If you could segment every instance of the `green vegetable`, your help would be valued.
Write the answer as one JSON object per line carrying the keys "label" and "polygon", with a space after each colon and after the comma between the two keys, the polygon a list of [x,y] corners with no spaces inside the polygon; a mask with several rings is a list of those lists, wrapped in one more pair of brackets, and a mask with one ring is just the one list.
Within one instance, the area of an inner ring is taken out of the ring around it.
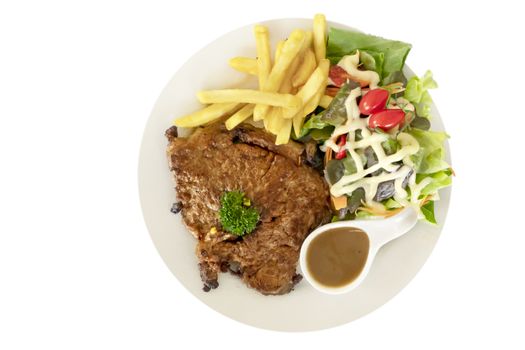
{"label": "green vegetable", "polygon": [[378,73],[381,78],[382,75],[384,60],[384,54],[381,52],[362,50],[360,50],[360,62],[365,70],[369,70],[374,71]]}
{"label": "green vegetable", "polygon": [[390,199],[385,200],[383,204],[384,204],[385,208],[389,210],[394,209],[401,208],[402,206],[402,205],[392,198],[388,198]]}
{"label": "green vegetable", "polygon": [[297,138],[299,139],[309,135],[316,141],[323,140],[323,141],[329,138],[334,129],[334,127],[327,123],[321,120],[322,113],[313,115],[306,121],[301,129],[301,131]]}
{"label": "green vegetable", "polygon": [[433,224],[437,224],[437,222],[435,218],[434,209],[434,201],[430,201],[421,207],[421,211],[425,218],[428,222]]}
{"label": "green vegetable", "polygon": [[423,117],[416,116],[410,124],[410,127],[415,128],[417,128],[423,130],[429,130],[431,125],[430,126],[430,122],[427,118]]}
{"label": "green vegetable", "polygon": [[439,189],[450,186],[452,182],[452,169],[447,169],[431,174],[416,174],[416,182],[419,183],[426,178],[430,178],[433,180],[429,184],[422,189],[421,194],[422,196],[431,195],[437,193]]}
{"label": "green vegetable", "polygon": [[[357,172],[357,168],[356,164],[354,160],[351,156],[347,156],[341,160],[344,166],[345,171],[345,175],[349,175],[353,174]],[[366,158],[362,157],[362,161],[365,160],[366,162]]]}
{"label": "green vegetable", "polygon": [[333,159],[329,161],[328,161],[325,168],[325,173],[328,181],[330,185],[332,185],[339,181],[345,173],[345,166],[342,160]]}
{"label": "green vegetable", "polygon": [[418,152],[410,157],[414,164],[414,169],[417,174],[431,174],[449,168],[449,166],[444,159],[445,159],[445,153],[444,142],[449,136],[444,132],[425,131],[420,129],[413,128],[406,131],[418,141],[420,148]]}
{"label": "green vegetable", "polygon": [[310,133],[310,136],[316,141],[324,141],[330,138],[331,135],[334,129],[335,128],[331,126],[320,129],[312,129]]}
{"label": "green vegetable", "polygon": [[353,88],[351,85],[353,83],[348,82],[341,87],[336,95],[326,110],[320,116],[320,120],[330,125],[334,126],[338,126],[343,124],[347,119],[347,113],[345,105],[345,102]]}
{"label": "green vegetable", "polygon": [[[372,51],[364,50],[360,50],[360,60],[359,64],[366,70],[371,70],[377,72],[381,76],[383,68],[384,60],[384,54],[381,52]],[[333,57],[328,57],[332,65],[336,65],[344,56],[331,56]],[[355,50],[354,52],[348,53],[349,54],[355,54]]]}
{"label": "green vegetable", "polygon": [[[381,84],[385,86],[393,83],[400,82],[404,85],[405,87],[407,83],[407,79],[406,77],[402,71],[397,71],[390,74],[386,77],[383,80]],[[397,97],[397,94],[393,96]]]}
{"label": "green vegetable", "polygon": [[414,76],[408,80],[405,92],[403,97],[413,103],[416,109],[416,114],[421,117],[429,117],[431,108],[432,100],[431,96],[428,92],[429,89],[433,89],[439,87],[433,78],[431,71],[427,71],[423,77],[419,78]]}
{"label": "green vegetable", "polygon": [[[357,50],[364,51],[375,60],[376,66],[375,70],[383,79],[396,72],[402,70],[406,58],[411,48],[410,44],[399,41],[390,40],[366,34],[334,28],[330,28],[328,36],[327,52],[327,56],[333,63],[333,58],[340,57],[354,53]],[[379,57],[383,57],[383,63],[381,64]],[[368,56],[365,60],[370,61]]]}
{"label": "green vegetable", "polygon": [[365,200],[365,193],[364,189],[360,187],[354,190],[348,200],[347,207],[348,212],[352,214],[354,214],[359,207],[363,205],[363,201]]}
{"label": "green vegetable", "polygon": [[223,229],[238,236],[242,236],[253,231],[255,228],[259,220],[259,214],[256,209],[250,207],[251,203],[249,199],[245,196],[243,192],[237,191],[230,191],[223,194],[220,199],[221,205],[219,212],[220,221]]}
{"label": "green vegetable", "polygon": [[389,136],[388,140],[383,142],[382,145],[382,146],[385,151],[386,155],[390,155],[395,153],[401,148],[399,142],[393,138]]}

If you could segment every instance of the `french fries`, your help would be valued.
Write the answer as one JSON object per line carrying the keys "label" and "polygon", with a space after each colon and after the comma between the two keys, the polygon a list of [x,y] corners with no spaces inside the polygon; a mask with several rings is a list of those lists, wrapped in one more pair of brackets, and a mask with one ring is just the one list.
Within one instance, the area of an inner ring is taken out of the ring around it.
{"label": "french fries", "polygon": [[239,103],[224,103],[220,104],[213,104],[203,109],[193,113],[174,120],[174,124],[178,127],[186,127],[188,128],[203,125],[210,122],[220,118],[229,113],[233,111],[239,107]]}
{"label": "french fries", "polygon": [[317,66],[316,62],[316,58],[315,54],[311,48],[308,48],[304,54],[301,64],[293,76],[291,80],[292,86],[296,88],[304,85]]}
{"label": "french fries", "polygon": [[272,68],[271,65],[271,59],[269,37],[268,28],[264,26],[260,25],[256,25],[254,29],[256,44],[257,55],[259,86],[262,87],[264,86]]}
{"label": "french fries", "polygon": [[233,129],[238,125],[250,117],[253,113],[254,105],[252,104],[247,104],[242,108],[230,117],[225,121],[225,125],[228,130],[232,130]]}
{"label": "french fries", "polygon": [[326,58],[326,17],[322,14],[317,14],[314,16],[313,27],[313,39],[315,54],[318,63],[322,59]]}
{"label": "french fries", "polygon": [[[287,70],[299,52],[305,39],[305,31],[298,29],[293,31],[284,44],[278,59],[275,63],[266,82],[262,88],[263,91],[268,92],[276,92],[280,87],[285,77]],[[263,119],[268,110],[268,105],[258,104],[254,110],[254,119],[255,121]]]}
{"label": "french fries", "polygon": [[333,97],[327,95],[323,95],[320,100],[318,105],[326,109],[329,106],[333,99]]}
{"label": "french fries", "polygon": [[301,112],[303,108],[318,92],[322,87],[326,86],[326,82],[327,76],[325,76],[323,67],[329,64],[328,60],[324,59],[319,63],[319,67],[317,67],[308,79],[306,83],[299,91],[296,96],[301,99],[302,103],[299,107],[286,110],[283,114],[283,117],[286,119],[293,118],[296,114]]}
{"label": "french fries", "polygon": [[292,62],[280,87],[279,90],[280,93],[293,93],[292,77],[297,70],[299,66],[300,61],[300,57],[298,55]]}
{"label": "french fries", "polygon": [[226,129],[231,130],[247,120],[261,121],[267,131],[275,135],[277,145],[289,143],[292,131],[298,136],[305,119],[319,106],[327,108],[333,99],[327,93],[329,62],[326,58],[326,21],[324,15],[315,15],[312,30],[295,29],[286,39],[278,41],[272,58],[268,27],[261,25],[255,25],[254,32],[256,51],[253,58],[245,57],[234,57],[229,60],[228,65],[238,71],[256,77],[259,83],[259,89],[233,89],[207,90],[198,92],[197,97],[200,102],[208,105],[201,110],[174,120],[175,125],[181,127],[194,127],[224,121]]}
{"label": "french fries", "polygon": [[282,51],[283,45],[284,47],[285,40],[281,40],[277,43],[275,53],[275,58],[274,60],[276,63],[279,59],[280,55]]}
{"label": "french fries", "polygon": [[303,107],[302,111],[298,113],[294,116],[293,125],[294,132],[299,136],[304,120],[304,118],[315,110],[324,94],[327,81],[328,77],[330,63],[326,58],[319,63],[318,69],[320,69],[324,78],[324,82],[321,86],[317,92]]}
{"label": "french fries", "polygon": [[289,142],[291,132],[292,124],[292,120],[290,119],[281,119],[282,124],[277,132],[275,144],[278,145],[285,144]]}
{"label": "french fries", "polygon": [[229,63],[230,67],[240,72],[252,75],[258,75],[258,63],[256,59],[244,57],[235,57],[231,59],[230,59],[228,63]]}
{"label": "french fries", "polygon": [[250,103],[270,106],[274,106],[290,108],[299,108],[302,104],[300,97],[289,94],[285,94],[270,92],[265,92],[257,90],[243,89],[225,89],[223,90],[214,90],[200,91],[197,95],[199,101],[206,104],[211,103],[211,104],[220,103],[230,103],[234,102],[241,103]]}

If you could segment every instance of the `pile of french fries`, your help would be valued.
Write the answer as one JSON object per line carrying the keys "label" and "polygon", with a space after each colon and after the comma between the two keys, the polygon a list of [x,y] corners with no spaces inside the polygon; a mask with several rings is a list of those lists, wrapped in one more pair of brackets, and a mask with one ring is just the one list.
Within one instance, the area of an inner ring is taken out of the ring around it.
{"label": "pile of french fries", "polygon": [[285,144],[289,141],[292,130],[298,136],[306,117],[320,105],[326,108],[330,104],[332,97],[325,95],[330,63],[326,58],[326,20],[324,15],[319,14],[314,16],[312,32],[296,28],[286,40],[282,40],[277,44],[272,60],[268,28],[257,24],[254,29],[256,48],[256,58],[234,57],[228,63],[233,69],[248,74],[257,76],[259,89],[231,89],[200,91],[197,95],[200,102],[209,105],[201,110],[174,120],[174,124],[179,127],[196,127],[225,119],[225,127],[230,130],[252,118],[254,122],[261,121],[265,129],[276,136],[276,144]]}

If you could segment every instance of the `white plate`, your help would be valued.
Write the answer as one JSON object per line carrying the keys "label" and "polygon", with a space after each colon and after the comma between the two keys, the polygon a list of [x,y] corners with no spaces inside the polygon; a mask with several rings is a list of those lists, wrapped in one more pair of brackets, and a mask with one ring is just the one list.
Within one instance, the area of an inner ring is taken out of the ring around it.
{"label": "white plate", "polygon": [[[220,287],[207,293],[203,291],[194,251],[196,242],[183,225],[180,214],[176,216],[169,211],[176,198],[165,152],[167,143],[164,132],[171,124],[174,117],[184,115],[201,107],[194,96],[197,91],[203,89],[250,86],[255,82],[227,66],[228,59],[235,56],[255,56],[255,50],[252,24],[224,35],[202,49],[183,65],[164,89],[151,114],[144,133],[139,162],[139,190],[144,217],[155,246],[169,268],[178,279],[192,294],[215,310],[238,321],[261,328],[283,331],[309,331],[332,327],[352,321],[374,310],[392,298],[412,279],[428,258],[438,239],[442,227],[420,223],[410,232],[387,245],[379,252],[368,276],[361,286],[348,294],[335,296],[322,294],[314,289],[303,279],[290,294],[280,296],[265,296],[245,286],[239,278],[226,273],[219,275]],[[282,19],[264,22],[269,27],[273,48],[278,40],[286,37],[295,28],[311,28],[312,19]],[[440,225],[444,223],[450,196],[450,188],[441,192],[441,200],[436,203],[436,217]],[[433,106],[432,129],[444,130],[437,111]],[[329,24],[341,28],[349,27],[335,23]],[[411,70],[406,70],[407,75],[412,76]]]}

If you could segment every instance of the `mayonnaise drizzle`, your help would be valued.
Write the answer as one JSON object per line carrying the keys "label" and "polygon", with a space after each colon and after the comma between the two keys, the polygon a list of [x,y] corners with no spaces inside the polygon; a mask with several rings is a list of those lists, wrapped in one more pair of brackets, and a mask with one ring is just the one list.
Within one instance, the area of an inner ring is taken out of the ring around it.
{"label": "mayonnaise drizzle", "polygon": [[358,50],[354,55],[346,55],[336,64],[344,69],[347,73],[356,79],[363,82],[367,82],[371,89],[375,89],[378,85],[380,80],[378,73],[374,71],[363,71],[358,69],[360,54]]}
{"label": "mayonnaise drizzle", "polygon": [[[410,156],[416,153],[419,149],[419,145],[416,139],[410,135],[402,132],[397,135],[397,140],[402,147],[395,153],[387,156],[381,144],[388,140],[388,135],[371,131],[367,128],[368,118],[361,118],[356,99],[361,95],[361,88],[355,88],[350,93],[345,103],[347,114],[347,121],[342,125],[336,128],[329,139],[322,146],[323,151],[329,148],[336,152],[346,149],[354,161],[357,169],[356,173],[344,176],[330,188],[332,196],[350,195],[355,189],[362,187],[365,191],[365,198],[367,203],[372,203],[377,191],[378,185],[383,182],[393,180],[396,192],[395,199],[401,202],[405,206],[409,204],[406,199],[407,193],[403,186],[403,182],[411,170]],[[364,162],[356,150],[372,147],[378,160],[376,164],[366,169],[364,167]],[[412,201],[417,200],[420,192],[428,183],[415,184],[415,174],[411,174],[409,184],[412,195]],[[347,143],[341,147],[336,144],[337,138],[342,134],[347,134]],[[362,139],[355,142],[355,134],[358,129],[361,133]],[[384,170],[379,175],[368,177],[366,176],[380,170]],[[403,161],[403,165],[393,164],[399,161]]]}

